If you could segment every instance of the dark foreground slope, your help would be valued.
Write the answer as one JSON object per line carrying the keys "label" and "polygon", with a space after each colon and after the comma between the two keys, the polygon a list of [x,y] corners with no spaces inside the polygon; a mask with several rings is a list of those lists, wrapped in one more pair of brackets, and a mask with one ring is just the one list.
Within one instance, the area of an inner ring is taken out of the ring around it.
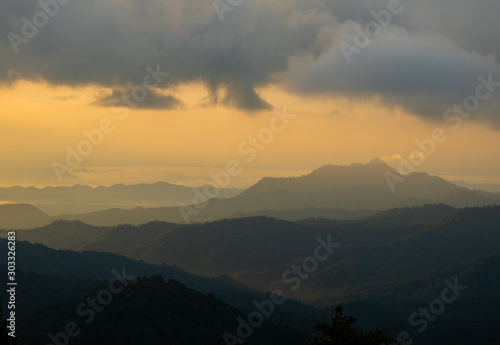
{"label": "dark foreground slope", "polygon": [[[33,345],[44,345],[54,340],[47,335],[51,333],[62,342],[70,338],[67,334],[74,335],[69,342],[72,345],[103,344],[113,345],[162,344],[190,345],[201,344],[207,345],[224,343],[223,336],[226,332],[237,336],[238,318],[249,319],[236,309],[210,295],[206,296],[174,280],[169,280],[166,284],[161,276],[153,276],[149,278],[139,278],[137,282],[124,282],[124,287],[96,309],[89,304],[89,299],[100,298],[103,290],[96,290],[79,299],[46,310],[23,320],[19,327],[19,331],[23,338],[32,340]],[[260,327],[256,327],[252,335],[245,340],[245,344],[272,345],[304,345],[307,341],[308,337],[290,328],[276,325],[264,321]],[[69,322],[72,327],[71,331],[66,333],[64,329]],[[79,313],[78,306],[82,306]],[[114,287],[119,290],[118,284]],[[105,291],[110,291],[104,286]]]}
{"label": "dark foreground slope", "polygon": [[[159,265],[154,265],[124,257],[116,254],[89,251],[77,252],[66,250],[55,250],[39,244],[31,244],[27,242],[16,242],[16,274],[19,283],[18,287],[19,295],[17,314],[21,316],[33,313],[48,305],[64,302],[77,297],[94,288],[100,283],[109,281],[117,276],[135,277],[147,275],[160,275],[167,279],[174,279],[188,286],[205,294],[211,294],[229,304],[248,313],[254,310],[253,302],[268,299],[268,295],[247,288],[227,277],[211,278],[202,277],[191,274],[175,266]],[[274,313],[269,317],[270,321],[286,325],[291,325],[296,329],[305,332],[311,332],[315,323],[326,320],[325,314],[313,307],[288,299],[284,304],[277,306]],[[0,244],[0,257],[6,257],[7,245],[3,240]],[[2,275],[0,279],[0,284],[5,286],[7,277]],[[3,305],[7,305],[6,294],[1,294]],[[0,272],[6,272],[5,266],[0,265]]]}
{"label": "dark foreground slope", "polygon": [[[476,259],[465,265],[449,270],[426,274],[416,278],[366,286],[349,296],[350,302],[345,304],[345,311],[360,318],[359,327],[380,327],[395,337],[402,332],[407,332],[409,336],[408,343],[412,340],[412,345],[439,345],[443,344],[464,345],[498,345],[498,325],[500,325],[500,316],[498,312],[500,305],[500,252]],[[334,307],[329,307],[324,311],[330,314],[334,312]],[[458,287],[455,292],[449,286]],[[428,315],[420,314],[427,309]]]}

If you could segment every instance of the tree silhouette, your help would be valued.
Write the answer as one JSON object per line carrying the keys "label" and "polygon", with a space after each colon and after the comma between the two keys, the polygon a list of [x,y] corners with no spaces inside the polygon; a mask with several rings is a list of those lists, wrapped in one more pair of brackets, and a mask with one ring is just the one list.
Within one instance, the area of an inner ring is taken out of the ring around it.
{"label": "tree silhouette", "polygon": [[397,341],[384,334],[380,329],[371,330],[359,332],[354,329],[352,325],[357,319],[351,316],[344,315],[341,306],[337,306],[335,309],[335,316],[332,320],[332,324],[328,325],[324,323],[315,326],[315,330],[323,332],[321,337],[313,339],[310,343],[312,345],[382,345],[387,344],[394,345],[399,344]]}

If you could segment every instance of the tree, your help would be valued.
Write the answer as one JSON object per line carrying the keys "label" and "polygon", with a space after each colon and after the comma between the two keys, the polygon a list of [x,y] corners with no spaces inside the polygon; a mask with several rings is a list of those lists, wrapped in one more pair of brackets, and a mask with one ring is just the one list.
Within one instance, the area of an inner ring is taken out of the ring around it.
{"label": "tree", "polygon": [[313,339],[310,344],[313,345],[366,345],[399,344],[397,341],[386,335],[379,329],[358,332],[351,326],[357,319],[351,316],[344,315],[341,306],[337,306],[335,309],[335,316],[332,320],[332,324],[328,325],[324,323],[315,326],[315,330],[323,332],[321,337]]}

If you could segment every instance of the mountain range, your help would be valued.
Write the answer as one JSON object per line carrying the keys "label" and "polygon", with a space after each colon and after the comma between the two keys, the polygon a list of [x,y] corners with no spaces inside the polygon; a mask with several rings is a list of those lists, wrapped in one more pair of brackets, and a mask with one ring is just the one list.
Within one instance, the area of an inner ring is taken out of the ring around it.
{"label": "mountain range", "polygon": [[452,269],[468,263],[479,257],[500,252],[500,206],[456,209],[446,205],[426,205],[419,207],[393,209],[355,220],[337,221],[314,219],[293,222],[264,217],[230,219],[197,224],[184,225],[161,222],[153,222],[138,226],[124,225],[113,227],[97,227],[74,221],[58,221],[46,227],[16,232],[19,239],[50,246],[56,249],[67,249],[84,252],[98,251],[118,254],[153,264],[174,265],[190,273],[207,277],[227,276],[245,286],[265,293],[277,288],[286,289],[295,275],[289,274],[288,285],[283,277],[289,266],[300,265],[308,257],[312,256],[320,238],[324,242],[339,243],[339,248],[314,271],[314,280],[301,282],[300,291],[289,291],[288,296],[297,300],[320,306],[346,301],[350,293],[363,285],[415,278],[428,272]]}
{"label": "mountain range", "polygon": [[[164,221],[174,223],[192,223],[250,216],[272,216],[287,220],[296,220],[302,218],[318,217],[334,219],[353,219],[372,214],[377,211],[406,206],[416,206],[431,203],[442,203],[457,207],[493,205],[500,202],[500,194],[460,187],[437,176],[431,176],[425,173],[414,173],[403,176],[380,160],[374,160],[367,164],[353,164],[349,166],[324,166],[304,176],[284,178],[264,178],[245,191],[235,190],[222,190],[221,195],[228,197],[210,199],[204,194],[206,189],[193,189],[161,183],[153,185],[120,186],[92,188],[80,186],[75,189],[60,189],[66,193],[72,190],[72,199],[84,200],[91,191],[105,200],[128,200],[140,194],[135,205],[150,199],[157,203],[167,200],[188,200],[187,206],[114,208],[84,213],[50,216],[38,209],[24,205],[0,205],[0,229],[20,229],[46,225],[57,219],[70,220],[78,220],[88,224],[99,226],[112,226],[125,223],[135,225],[153,221]],[[388,173],[401,178],[404,182],[397,183],[393,191],[389,186],[386,177]],[[179,188],[182,192],[175,192]]]}
{"label": "mountain range", "polygon": [[[254,302],[268,299],[270,290],[281,288],[287,299],[285,304],[278,306],[260,335],[258,343],[278,343],[285,338],[283,326],[290,326],[312,336],[312,324],[327,321],[334,313],[334,305],[343,304],[346,312],[360,319],[359,328],[380,327],[394,337],[403,330],[409,330],[416,344],[435,345],[445,343],[465,345],[477,342],[490,345],[496,344],[497,307],[500,302],[500,281],[497,276],[500,259],[500,206],[455,208],[445,204],[436,204],[387,210],[353,220],[338,220],[311,218],[293,222],[264,217],[229,219],[189,225],[160,222],[153,222],[139,226],[127,225],[96,227],[76,221],[57,221],[45,227],[16,232],[18,239],[44,243],[58,249],[21,241],[16,244],[16,269],[19,276],[19,294],[27,295],[19,302],[20,317],[19,331],[35,341],[27,344],[45,344],[47,331],[58,332],[75,314],[75,307],[90,297],[95,296],[116,271],[131,276],[150,276],[110,305],[90,328],[84,325],[85,335],[75,343],[95,342],[99,335],[111,336],[124,322],[135,319],[127,310],[146,312],[145,306],[161,324],[152,323],[147,332],[182,344],[184,338],[172,335],[177,327],[203,329],[203,324],[186,324],[185,314],[200,319],[206,314],[195,305],[214,305],[216,321],[210,327],[218,331],[208,337],[213,341],[222,341],[223,329],[238,327],[234,322],[238,315],[244,318],[255,310]],[[447,280],[467,287],[455,302],[446,306],[446,311],[422,335],[408,323],[408,317],[440,296]],[[298,276],[287,272],[297,266],[305,268],[305,262],[315,255],[318,239],[339,244],[332,253],[296,285]],[[305,344],[307,336],[288,330],[289,334]],[[113,321],[121,314],[129,316],[118,325]],[[6,256],[6,246],[1,244],[0,255]],[[204,296],[186,288],[182,284],[202,292]],[[176,296],[182,307],[167,296]],[[162,280],[174,279],[182,283],[166,282]],[[272,334],[282,334],[272,341]],[[460,334],[456,334],[456,326],[461,328]],[[142,301],[142,305],[134,305],[135,301]],[[282,278],[286,272],[288,282]],[[211,334],[207,329],[200,333]],[[166,308],[176,312],[169,314]]]}
{"label": "mountain range", "polygon": [[[335,306],[341,304],[347,313],[358,317],[360,329],[380,327],[394,338],[404,329],[409,332],[415,344],[435,345],[444,343],[466,345],[478,342],[489,345],[496,344],[497,309],[500,302],[500,281],[497,277],[500,258],[500,194],[457,186],[439,177],[421,173],[400,175],[378,159],[369,163],[346,166],[324,166],[306,175],[292,178],[265,178],[245,191],[230,190],[228,198],[205,198],[205,189],[185,190],[191,203],[185,206],[114,208],[75,214],[50,215],[29,203],[0,205],[0,237],[5,238],[9,229],[16,229],[16,277],[20,283],[16,288],[19,296],[17,309],[20,344],[47,344],[49,331],[65,342],[60,332],[68,321],[75,320],[75,308],[102,291],[116,274],[135,281],[121,294],[113,297],[114,301],[95,317],[97,322],[88,325],[80,322],[82,334],[70,343],[135,343],[134,335],[122,330],[134,328],[152,343],[222,343],[224,332],[238,330],[238,320],[255,314],[256,303],[269,300],[273,291],[281,291],[287,302],[277,306],[248,344],[304,344],[315,335],[313,325],[329,320],[335,313]],[[420,308],[435,302],[450,280],[467,288],[423,335],[407,320]],[[106,187],[111,204],[119,203],[121,188]],[[392,190],[386,180],[387,172],[403,180]],[[0,256],[7,256],[6,241],[0,238]],[[79,195],[74,193],[68,207],[78,207]],[[155,185],[137,185],[137,195]],[[124,192],[124,199],[133,202],[133,193]],[[1,300],[5,310],[8,301],[3,293]],[[151,203],[161,203],[159,192]],[[148,200],[148,191],[136,200]],[[97,189],[82,188],[91,194]],[[0,283],[7,284],[5,274]]]}
{"label": "mountain range", "polygon": [[[151,184],[144,184],[130,185],[118,184],[110,186],[103,186],[93,187],[82,185],[51,187],[38,188],[34,187],[0,187],[0,200],[4,203],[24,203],[33,205],[50,215],[70,214],[92,212],[112,208],[119,208],[126,209],[140,206],[145,207],[174,206],[182,204],[191,204],[197,191],[202,192],[206,186],[194,188],[163,182],[159,182]],[[243,190],[237,189],[219,189],[218,198],[232,198]]]}

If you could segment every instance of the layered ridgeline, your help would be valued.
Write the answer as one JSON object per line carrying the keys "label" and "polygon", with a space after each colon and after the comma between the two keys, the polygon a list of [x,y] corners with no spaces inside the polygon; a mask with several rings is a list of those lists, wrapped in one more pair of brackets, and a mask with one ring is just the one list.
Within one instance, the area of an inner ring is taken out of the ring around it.
{"label": "layered ridgeline", "polygon": [[[150,264],[110,253],[88,251],[82,252],[59,250],[52,249],[42,245],[25,242],[16,242],[16,279],[23,284],[16,286],[17,296],[23,296],[16,301],[16,317],[21,318],[41,312],[46,308],[80,298],[86,293],[110,282],[114,279],[128,279],[132,280],[136,277],[144,275],[161,275],[165,280],[174,279],[191,288],[206,294],[212,294],[217,298],[247,314],[255,309],[254,301],[263,301],[269,299],[269,295],[248,288],[227,277],[213,278],[201,277],[187,272],[175,266]],[[328,320],[328,316],[316,308],[289,299],[285,304],[275,306],[274,312],[268,317],[269,321],[284,325],[291,325],[294,329],[312,334],[314,324]],[[7,256],[7,247],[4,242],[0,246],[0,255]],[[8,305],[7,295],[2,293],[2,306]],[[0,277],[0,284],[6,285],[7,281],[7,275]],[[5,266],[0,265],[0,270],[7,271]],[[18,334],[25,332],[20,329]]]}
{"label": "layered ridgeline", "polygon": [[[320,217],[334,219],[351,219],[372,214],[377,211],[398,207],[423,205],[427,203],[442,203],[457,207],[493,205],[500,202],[500,194],[460,187],[441,178],[423,173],[414,173],[402,176],[380,160],[375,160],[367,164],[353,164],[349,166],[324,166],[304,176],[285,178],[265,178],[247,190],[233,197],[227,199],[219,198],[209,199],[214,188],[186,189],[183,203],[191,206],[171,207],[159,207],[123,209],[117,208],[87,213],[67,215],[49,216],[36,209],[28,210],[26,205],[8,205],[0,206],[0,228],[9,229],[19,229],[46,225],[57,219],[78,220],[91,225],[109,226],[127,223],[135,225],[157,220],[174,223],[201,222],[227,218],[264,215],[287,220],[294,220],[311,217]],[[168,198],[168,192],[152,184],[150,188],[157,193],[154,200],[158,201],[162,198]],[[145,204],[151,197],[149,193],[144,193],[134,204]],[[394,176],[399,176],[400,180],[391,188],[387,180],[394,181]],[[104,194],[112,191],[117,186],[102,190]],[[79,198],[80,193],[74,190],[73,198]],[[230,190],[226,196],[239,191]]]}
{"label": "layered ridgeline", "polygon": [[[288,290],[288,296],[301,301],[322,306],[347,300],[349,295],[358,291],[361,286],[417,277],[436,270],[449,270],[469,263],[476,258],[495,253],[500,250],[500,206],[457,209],[444,205],[428,205],[420,207],[394,209],[352,221],[334,221],[314,218],[296,222],[292,222],[263,217],[232,219],[199,224],[183,225],[159,222],[153,222],[139,226],[123,225],[112,227],[96,227],[77,222],[59,221],[46,227],[17,232],[18,239],[41,243],[60,249],[103,251],[124,255],[132,259],[143,260],[149,263],[175,265],[194,274],[211,277],[227,276],[250,288],[266,292],[278,288]],[[294,265],[303,266],[306,258],[316,255],[328,257],[313,270],[314,279],[302,279],[297,272],[286,272]],[[298,285],[301,289],[290,289]]]}
{"label": "layered ridgeline", "polygon": [[[201,295],[190,295],[195,302],[218,309],[216,318],[234,329],[237,316],[255,311],[254,301],[262,302],[270,297],[247,288],[253,287],[265,292],[279,288],[288,298],[268,320],[306,332],[316,323],[334,316],[334,304],[344,303],[346,313],[358,317],[360,327],[380,327],[394,338],[403,331],[409,333],[415,344],[436,345],[446,343],[464,345],[477,343],[493,345],[497,342],[496,326],[500,321],[497,311],[500,301],[500,280],[497,273],[500,268],[500,206],[456,209],[445,205],[427,205],[419,207],[393,209],[354,221],[336,221],[315,218],[292,222],[262,217],[225,220],[202,224],[184,225],[156,222],[139,226],[95,227],[79,222],[59,221],[47,227],[16,233],[33,241],[46,242],[58,248],[72,248],[82,252],[55,250],[21,241],[17,245],[18,272],[27,290],[37,293],[24,293],[27,304],[21,304],[20,309],[28,309],[31,316],[19,322],[20,332],[35,337],[62,331],[62,327],[76,315],[75,308],[83,301],[82,296],[94,296],[113,276],[112,270],[134,276],[160,274],[166,279],[175,279],[206,294],[211,293],[240,310],[236,311],[214,306]],[[88,327],[82,322],[82,341],[93,342],[96,334],[110,335],[106,329],[118,330],[117,320],[122,320],[122,326],[138,315],[142,315],[135,330],[148,336],[173,337],[169,322],[183,328],[178,333],[185,335],[185,330],[202,329],[205,338],[212,334],[200,321],[205,312],[187,302],[184,307],[161,300],[171,294],[183,302],[183,296],[164,287],[165,283],[153,278],[122,303],[116,299]],[[444,312],[431,316],[434,322],[427,321],[418,312],[440,297],[447,284],[458,286],[453,303],[446,302]],[[148,309],[158,319],[170,321],[161,324],[168,329],[148,327],[149,318]],[[186,324],[181,316],[185,306],[188,316],[192,312],[201,315],[194,323]],[[270,333],[280,334],[280,339],[271,341],[263,334],[259,343],[280,344],[284,338],[277,328]],[[292,298],[328,308],[321,311],[296,302]],[[314,270],[309,264],[316,253],[323,259]],[[193,274],[217,276],[229,275],[234,279],[201,277]],[[103,251],[121,252],[131,258],[103,252]],[[173,316],[160,305],[178,311]],[[220,331],[220,325],[215,321],[209,326]],[[157,295],[149,284],[158,285]],[[143,303],[143,307],[134,305],[134,299]],[[155,265],[150,263],[167,263],[172,265]],[[220,333],[218,342],[224,342]],[[172,341],[184,341],[174,337]],[[136,261],[132,258],[151,262]]]}
{"label": "layered ridgeline", "polygon": [[[441,178],[423,173],[413,173],[403,177],[383,162],[379,160],[374,160],[367,164],[353,164],[349,166],[336,166],[330,165],[324,166],[304,176],[284,178],[264,178],[255,185],[237,196],[228,200],[212,200],[199,213],[195,212],[190,213],[190,221],[204,221],[230,217],[235,215],[242,216],[248,213],[252,215],[265,215],[272,210],[288,210],[294,212],[311,208],[321,210],[327,209],[360,210],[384,210],[397,207],[422,205],[428,203],[442,203],[457,207],[493,205],[500,202],[500,195],[481,191],[473,191],[453,184]],[[390,185],[394,180],[394,176],[399,176],[401,182]],[[310,216],[324,216],[324,213]]]}
{"label": "layered ridgeline", "polygon": [[[93,187],[82,185],[38,188],[34,187],[0,187],[0,203],[17,203],[32,204],[48,215],[75,214],[114,208],[153,207],[175,206],[183,204],[191,204],[193,200],[193,195],[204,190],[205,186],[194,188],[163,182],[159,182],[151,184],[144,184],[130,185],[118,184],[111,186],[105,186]],[[238,194],[243,190],[237,189],[226,189],[220,188],[218,192],[218,198],[229,198]]]}

